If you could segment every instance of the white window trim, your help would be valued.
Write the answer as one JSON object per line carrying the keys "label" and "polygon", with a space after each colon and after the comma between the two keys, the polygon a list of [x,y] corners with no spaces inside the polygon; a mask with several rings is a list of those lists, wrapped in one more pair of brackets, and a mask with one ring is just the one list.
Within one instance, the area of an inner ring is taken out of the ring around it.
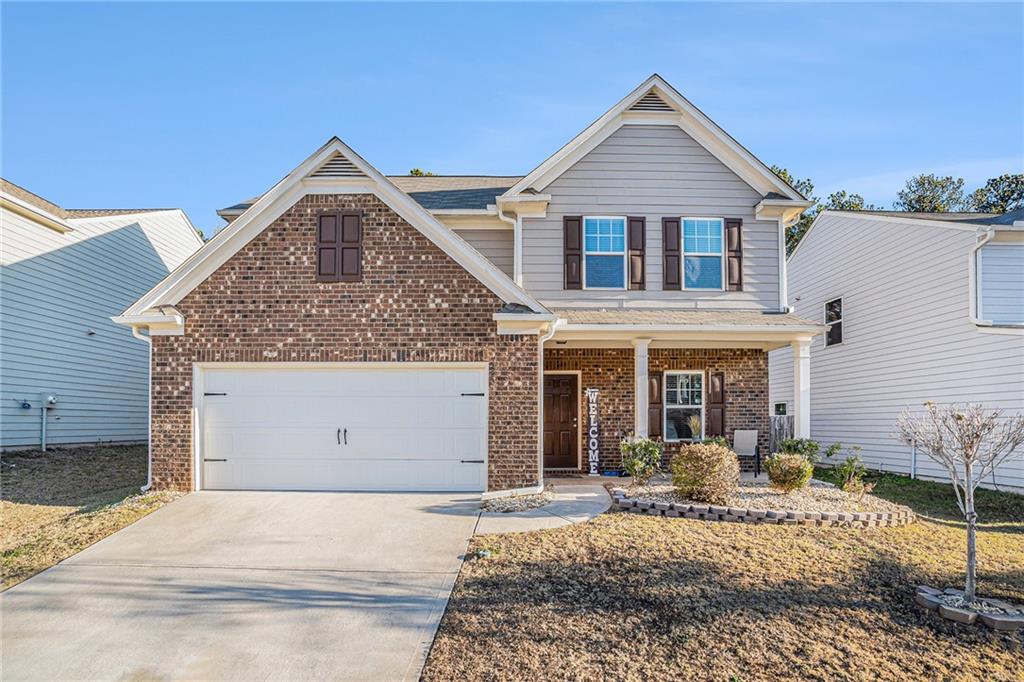
{"label": "white window trim", "polygon": [[[705,409],[707,400],[706,389],[707,384],[704,370],[669,370],[663,372],[662,389],[662,404],[663,418],[662,433],[665,434],[664,441],[669,443],[686,442],[696,443],[702,441],[706,430],[705,416]],[[668,382],[666,378],[671,375],[699,375],[701,379],[701,406],[669,405],[667,398],[668,392]],[[699,438],[685,439],[668,439],[667,418],[668,409],[700,409],[701,431]]]}
{"label": "white window trim", "polygon": [[[725,219],[721,217],[701,216],[682,216],[680,220],[680,249],[681,253],[680,264],[680,280],[681,290],[696,291],[726,291],[726,261],[725,257],[726,249]],[[721,226],[721,253],[687,252],[685,242],[685,224],[686,220],[711,220],[718,221]],[[721,286],[717,288],[697,287],[686,287],[685,263],[687,256],[720,256],[720,274]]]}
{"label": "white window trim", "polygon": [[[830,344],[828,342],[828,330],[834,322],[844,323],[845,315],[845,302],[843,296],[834,296],[826,299],[823,303],[823,323],[826,327],[826,333],[822,335],[824,348],[831,348],[844,345],[845,339],[845,323],[843,326],[843,334],[841,342]],[[837,300],[840,302],[840,308],[841,314],[839,319],[829,323],[827,319],[828,304]]]}
{"label": "white window trim", "polygon": [[[600,291],[621,291],[628,290],[629,277],[628,218],[623,216],[589,215],[583,215],[581,227],[583,242],[582,246],[581,283],[583,290]],[[586,275],[587,255],[610,256],[618,255],[617,252],[589,252],[586,247],[586,223],[587,219],[594,220],[606,219],[611,220],[622,220],[624,228],[624,248],[622,253],[623,263],[623,287],[588,287]]]}
{"label": "white window trim", "polygon": [[[999,242],[989,241],[981,246],[976,252],[975,257],[977,304],[977,312],[978,318],[985,320],[983,295],[984,287],[983,251],[990,247],[1022,246],[1020,242]],[[1024,326],[1024,319],[1016,322],[991,323],[991,326],[998,327],[1006,327],[1011,328]]]}

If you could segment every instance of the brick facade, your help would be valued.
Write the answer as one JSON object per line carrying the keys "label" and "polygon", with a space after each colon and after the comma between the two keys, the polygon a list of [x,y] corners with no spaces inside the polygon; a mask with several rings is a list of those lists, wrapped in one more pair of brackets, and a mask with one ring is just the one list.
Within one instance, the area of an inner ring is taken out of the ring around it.
{"label": "brick facade", "polygon": [[[701,370],[706,372],[725,372],[726,436],[731,442],[734,429],[757,429],[762,455],[767,455],[769,437],[768,368],[767,352],[755,349],[666,349],[649,348],[648,368],[651,373],[675,370]],[[599,388],[600,442],[601,469],[617,469],[621,464],[619,445],[621,438],[632,433],[634,428],[634,352],[631,348],[547,348],[544,354],[545,370],[577,370],[581,372],[580,418],[585,426],[585,408],[582,393],[587,388]],[[679,449],[679,444],[666,443],[666,461]]]}
{"label": "brick facade", "polygon": [[[286,362],[359,361],[396,362],[490,362],[488,486],[491,490],[537,485],[538,353],[536,336],[498,336],[492,316],[503,302],[450,257],[373,195],[306,195],[177,304],[186,319],[184,336],[158,336],[153,338],[153,478],[157,488],[188,489],[192,486],[191,437],[192,372],[194,362]],[[363,278],[361,282],[317,282],[314,271],[316,214],[331,209],[363,211]]]}

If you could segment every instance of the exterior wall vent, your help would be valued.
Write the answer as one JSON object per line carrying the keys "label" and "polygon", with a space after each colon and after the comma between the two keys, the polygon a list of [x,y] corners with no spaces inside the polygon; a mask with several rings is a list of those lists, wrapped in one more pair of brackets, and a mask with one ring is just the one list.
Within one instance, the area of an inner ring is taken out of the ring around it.
{"label": "exterior wall vent", "polygon": [[653,91],[650,91],[629,108],[630,111],[659,112],[671,112],[676,111]]}
{"label": "exterior wall vent", "polygon": [[335,154],[309,176],[313,178],[331,178],[354,177],[365,177],[365,174],[361,171],[348,159],[340,154]]}

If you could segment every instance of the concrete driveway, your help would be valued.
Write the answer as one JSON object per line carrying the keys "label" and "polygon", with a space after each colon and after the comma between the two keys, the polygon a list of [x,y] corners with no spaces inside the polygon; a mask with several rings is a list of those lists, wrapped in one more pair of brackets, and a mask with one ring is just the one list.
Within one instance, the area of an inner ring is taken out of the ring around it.
{"label": "concrete driveway", "polygon": [[417,679],[477,520],[479,501],[465,494],[366,494],[350,493],[204,492],[187,496],[1,595],[3,680],[32,679],[328,679],[391,680]]}

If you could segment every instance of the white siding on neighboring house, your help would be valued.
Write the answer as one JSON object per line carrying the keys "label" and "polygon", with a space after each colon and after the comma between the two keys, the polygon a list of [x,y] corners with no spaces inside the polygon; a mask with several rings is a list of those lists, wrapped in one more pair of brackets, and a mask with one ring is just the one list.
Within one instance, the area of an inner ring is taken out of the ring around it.
{"label": "white siding on neighboring house", "polygon": [[482,229],[455,229],[456,233],[470,244],[507,274],[513,277],[514,247],[514,234],[512,229],[503,229],[486,228]]}
{"label": "white siding on neighboring house", "polygon": [[[54,392],[60,400],[47,419],[47,444],[93,443],[100,441],[143,441],[147,436],[148,346],[108,318],[116,316],[202,245],[182,211],[163,211],[67,220],[73,229],[63,234],[5,209],[0,214],[0,345],[3,351],[0,360],[0,447],[38,446],[40,439],[40,392]],[[19,407],[22,400],[32,403],[30,411]]]}
{"label": "white siding on neighboring house", "polygon": [[[897,416],[906,406],[916,410],[928,399],[939,403],[972,402],[1013,413],[1024,412],[1024,335],[1009,330],[985,331],[970,322],[970,257],[976,238],[974,228],[949,229],[920,220],[915,223],[889,222],[828,213],[819,219],[788,264],[790,301],[798,316],[823,322],[823,302],[843,297],[843,342],[825,349],[823,336],[814,337],[811,353],[811,436],[825,444],[836,442],[861,445],[865,462],[873,468],[910,474],[912,449],[894,437]],[[770,352],[770,401],[792,401],[792,355],[788,349]],[[1024,453],[1018,453],[996,475],[997,484],[1024,488]],[[944,479],[942,468],[922,454],[917,459],[918,476]]]}
{"label": "white siding on neighboring house", "polygon": [[980,249],[979,272],[979,318],[997,324],[1015,324],[1024,325],[1024,244],[988,244]]}
{"label": "white siding on neighboring house", "polygon": [[[762,196],[676,125],[624,125],[542,190],[552,196],[545,218],[524,218],[522,239],[524,287],[543,303],[564,307],[596,305],[607,307],[621,306],[779,309],[779,227],[776,221],[755,221],[754,210]],[[567,215],[642,216],[646,218],[646,291],[564,290],[563,217]],[[743,292],[662,291],[662,217],[706,217],[739,218],[743,219]]]}

